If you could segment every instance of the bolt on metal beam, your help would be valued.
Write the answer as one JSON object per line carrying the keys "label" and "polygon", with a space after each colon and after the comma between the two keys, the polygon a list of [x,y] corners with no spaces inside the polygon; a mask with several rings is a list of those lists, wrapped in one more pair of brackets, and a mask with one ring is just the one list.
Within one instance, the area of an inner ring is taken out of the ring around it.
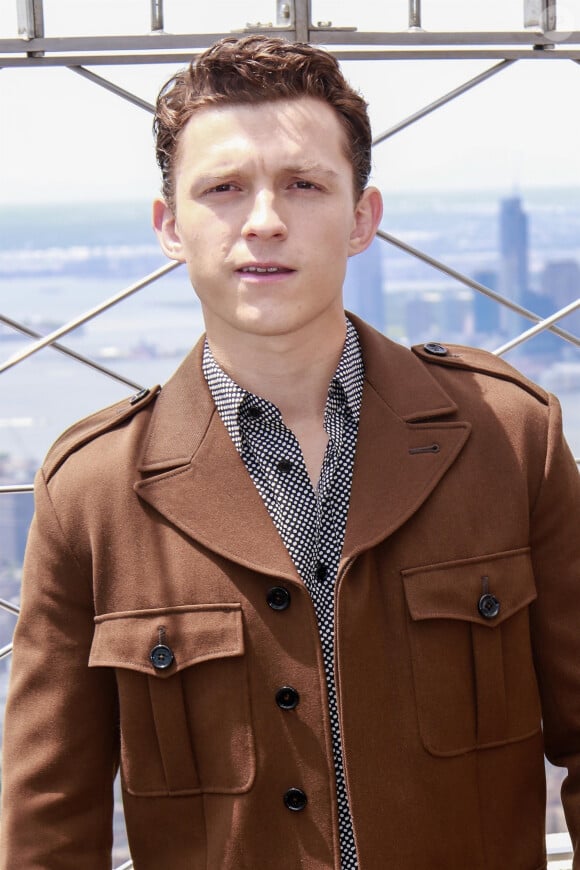
{"label": "bolt on metal beam", "polygon": [[82,66],[72,65],[67,68],[76,73],[133,104],[153,114],[155,113],[155,108],[152,104],[91,71]]}
{"label": "bolt on metal beam", "polygon": [[373,142],[373,146],[377,145],[419,120],[426,116],[447,103],[515,63],[515,60],[504,60],[459,86],[428,105],[409,116],[383,133],[374,138]]}
{"label": "bolt on metal beam", "polygon": [[276,26],[280,27],[282,26],[286,26],[290,28],[294,27],[294,4],[285,0],[277,0],[276,5]]}
{"label": "bolt on metal beam", "polygon": [[529,340],[538,334],[549,329],[551,325],[562,319],[580,308],[580,297],[575,301],[560,309],[548,317],[542,320],[532,327],[493,351],[495,355],[500,356],[512,349]]}
{"label": "bolt on metal beam", "polygon": [[0,365],[0,373],[9,369],[55,341],[64,335],[72,331],[107,310],[181,265],[179,262],[171,262],[161,267],[113,296],[54,331],[13,356]]}
{"label": "bolt on metal beam", "polygon": [[[142,389],[142,385],[136,383],[65,346],[53,341],[51,345],[52,348],[80,362],[99,372],[128,386],[132,389],[138,390]],[[0,322],[23,334],[33,338],[42,338],[42,334],[12,319],[0,314]]]}
{"label": "bolt on metal beam", "polygon": [[[382,230],[378,230],[376,236],[417,258],[459,282],[487,296],[499,304],[537,323],[541,322],[542,318],[533,312],[504,297],[469,277],[455,270],[425,253]],[[575,346],[580,348],[580,338],[552,324],[547,328],[552,332]]]}

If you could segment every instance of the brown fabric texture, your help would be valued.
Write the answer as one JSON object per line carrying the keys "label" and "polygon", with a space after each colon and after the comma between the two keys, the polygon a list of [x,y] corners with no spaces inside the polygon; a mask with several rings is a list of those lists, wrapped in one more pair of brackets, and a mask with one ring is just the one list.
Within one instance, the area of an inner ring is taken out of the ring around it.
{"label": "brown fabric texture", "polygon": [[[213,406],[201,372],[199,344],[166,386],[133,405],[106,410],[68,431],[49,455],[36,481],[36,512],[29,541],[6,720],[0,869],[5,870],[110,870],[112,782],[121,765],[127,829],[136,870],[339,870],[334,778],[323,665],[313,605]],[[544,753],[570,770],[563,796],[573,842],[580,838],[580,485],[577,469],[562,436],[558,402],[505,364],[479,351],[453,348],[450,363],[399,347],[352,317],[362,342],[366,374],[349,515],[336,590],[336,671],[346,773],[361,870],[539,870],[544,867]],[[281,686],[294,686],[300,697],[295,709],[280,709],[274,697]],[[307,807],[291,813],[283,795],[294,786],[307,793]],[[276,611],[267,602],[272,586],[289,590],[289,606]],[[155,668],[150,655],[162,643],[175,656],[167,668]],[[485,617],[477,607],[484,593],[497,598],[499,613]]]}

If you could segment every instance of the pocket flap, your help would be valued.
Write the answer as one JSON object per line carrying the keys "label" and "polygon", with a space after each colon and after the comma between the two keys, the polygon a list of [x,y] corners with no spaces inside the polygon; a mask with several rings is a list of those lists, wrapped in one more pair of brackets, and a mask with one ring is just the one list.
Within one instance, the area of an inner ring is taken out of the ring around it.
{"label": "pocket flap", "polygon": [[[468,621],[493,628],[537,598],[529,547],[486,556],[402,570],[407,603],[412,620],[445,619]],[[494,596],[499,604],[497,615],[487,618],[480,613],[478,607],[481,597],[486,593]]]}
{"label": "pocket flap", "polygon": [[[119,612],[102,615],[95,618],[95,629],[88,666],[102,666],[129,669],[160,677],[167,677],[189,666],[212,659],[239,656],[244,654],[242,611],[240,604],[222,604],[218,605],[192,605],[155,609]],[[150,657],[152,650],[160,644],[168,647],[173,657],[171,664],[161,668],[155,668]]]}

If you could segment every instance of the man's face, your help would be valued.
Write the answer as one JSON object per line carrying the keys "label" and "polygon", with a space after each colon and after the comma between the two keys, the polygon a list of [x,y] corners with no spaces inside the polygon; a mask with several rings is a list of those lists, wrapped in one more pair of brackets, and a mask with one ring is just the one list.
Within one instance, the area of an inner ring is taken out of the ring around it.
{"label": "man's face", "polygon": [[187,264],[190,279],[202,305],[208,337],[222,340],[240,332],[266,336],[289,334],[310,323],[322,328],[342,312],[342,288],[347,258],[369,246],[380,216],[380,193],[369,188],[355,204],[352,167],[344,153],[344,133],[332,109],[323,102],[306,96],[297,99],[251,105],[236,105],[205,109],[194,115],[181,133],[175,171],[175,213],[159,200],[154,206],[154,221],[165,254]]}

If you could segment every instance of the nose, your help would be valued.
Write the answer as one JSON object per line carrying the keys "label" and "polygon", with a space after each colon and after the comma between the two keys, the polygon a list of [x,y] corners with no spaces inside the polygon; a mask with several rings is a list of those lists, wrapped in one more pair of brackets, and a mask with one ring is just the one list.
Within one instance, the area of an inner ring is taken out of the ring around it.
{"label": "nose", "polygon": [[259,239],[276,238],[285,238],[287,234],[287,227],[276,205],[274,195],[271,191],[261,190],[256,193],[252,200],[251,205],[245,220],[243,230],[243,237],[248,238],[254,237]]}

